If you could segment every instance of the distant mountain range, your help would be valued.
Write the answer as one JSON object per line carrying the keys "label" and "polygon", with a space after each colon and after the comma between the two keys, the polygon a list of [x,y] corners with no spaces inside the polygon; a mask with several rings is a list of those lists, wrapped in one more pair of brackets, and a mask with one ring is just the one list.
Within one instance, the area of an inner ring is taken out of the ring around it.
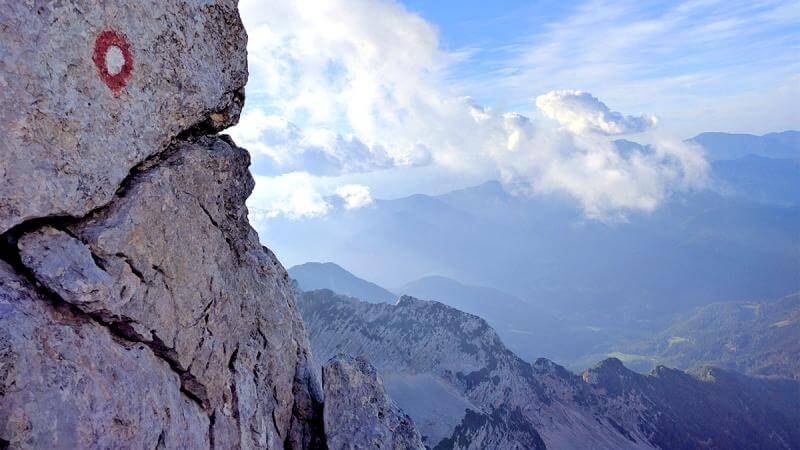
{"label": "distant mountain range", "polygon": [[324,263],[310,262],[288,268],[289,275],[299,284],[300,289],[307,291],[322,289],[329,289],[340,294],[355,297],[368,302],[393,302],[398,296],[374,283],[365,280],[354,275],[337,264],[329,262]]}
{"label": "distant mountain range", "polygon": [[[711,165],[711,189],[725,196],[736,197],[759,203],[783,206],[800,205],[800,131],[787,131],[780,133],[772,133],[761,136],[742,134],[714,133],[703,133],[687,141],[702,146]],[[625,140],[614,141],[619,151],[626,153],[634,151],[645,152],[649,151],[649,147]]]}
{"label": "distant mountain range", "polygon": [[738,159],[750,155],[780,159],[800,159],[800,131],[789,131],[765,134],[760,136],[745,134],[714,132],[704,132],[688,140],[705,148],[707,158],[713,161]]}
{"label": "distant mountain range", "polygon": [[737,159],[712,162],[712,172],[714,185],[718,192],[731,196],[735,196],[762,204],[769,204],[789,207],[800,204],[800,158],[788,159],[778,159],[754,155],[747,155]]}
{"label": "distant mountain range", "polygon": [[484,320],[439,303],[401,297],[396,304],[371,304],[323,290],[299,294],[297,301],[306,325],[315,358],[322,362],[340,352],[366,357],[379,371],[389,394],[413,419],[427,446],[438,449],[459,448],[583,448],[589,441],[595,449],[663,448],[800,448],[800,384],[795,381],[751,378],[721,369],[706,367],[691,374],[659,366],[647,377],[626,369],[618,359],[608,359],[579,376],[543,358],[530,365],[505,348],[493,329]]}
{"label": "distant mountain range", "polygon": [[[269,240],[282,259],[292,261],[334,261],[364,277],[385,286],[397,286],[435,274],[477,286],[490,287],[509,294],[565,320],[574,320],[598,330],[651,330],[667,323],[670,315],[715,302],[750,298],[778,298],[800,289],[797,269],[800,265],[800,181],[797,168],[797,131],[758,137],[710,133],[694,137],[713,157],[711,190],[675,194],[652,214],[630,214],[625,223],[608,224],[587,220],[572,202],[548,196],[521,197],[508,194],[497,181],[436,196],[416,195],[394,200],[381,200],[358,210],[335,209],[327,217],[293,221],[277,219],[270,222]],[[742,152],[757,152],[758,157],[742,156]],[[721,160],[716,157],[742,157],[736,160]],[[727,145],[730,140],[743,142],[737,146]]]}
{"label": "distant mountain range", "polygon": [[426,300],[434,300],[468,313],[476,315],[486,320],[500,335],[507,346],[525,359],[532,360],[543,355],[564,357],[574,345],[575,336],[555,342],[547,336],[566,334],[569,325],[534,304],[526,302],[514,296],[489,287],[467,285],[443,276],[427,276],[393,289],[397,292]]}
{"label": "distant mountain range", "polygon": [[[534,304],[493,288],[468,285],[453,279],[441,276],[427,276],[393,289],[397,293],[427,300],[434,300],[485,319],[498,333],[506,346],[528,361],[544,356],[569,364],[578,361],[583,365],[588,357],[606,353],[610,349],[621,342],[621,338],[615,335],[615,330],[598,329],[575,320],[561,319]],[[329,289],[335,293],[370,302],[394,302],[399,297],[386,289],[353,274],[333,263],[305,263],[289,269],[289,273],[297,282],[301,290]]]}

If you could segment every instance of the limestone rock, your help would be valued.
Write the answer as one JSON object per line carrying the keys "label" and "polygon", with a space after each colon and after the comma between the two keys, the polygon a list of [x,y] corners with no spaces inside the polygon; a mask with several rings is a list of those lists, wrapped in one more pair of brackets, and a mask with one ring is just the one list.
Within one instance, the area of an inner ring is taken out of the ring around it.
{"label": "limestone rock", "polygon": [[182,390],[207,412],[214,426],[210,438],[223,447],[281,448],[285,443],[300,446],[314,442],[313,420],[319,420],[319,389],[309,362],[304,326],[295,308],[287,274],[273,254],[261,246],[254,230],[249,226],[244,202],[254,185],[248,170],[249,158],[246,152],[217,137],[205,137],[178,143],[155,167],[136,175],[112,202],[85,218],[68,224],[63,231],[47,226],[22,234],[18,242],[21,262],[47,290],[85,314],[113,328],[129,340],[144,343],[165,360],[180,377]]}
{"label": "limestone rock", "polygon": [[106,328],[39,294],[35,287],[4,262],[0,261],[0,448],[209,448],[209,418],[199,405],[181,392],[179,376],[146,345],[120,340]]}
{"label": "limestone rock", "polygon": [[544,450],[546,446],[542,439],[529,420],[522,415],[518,409],[510,411],[502,406],[488,414],[467,410],[461,422],[455,429],[451,437],[440,442],[436,448],[469,449],[477,449],[489,448],[523,450]]}
{"label": "limestone rock", "polygon": [[363,358],[356,358],[345,355],[336,355],[323,368],[323,382],[325,398],[324,409],[325,432],[328,448],[332,450],[349,449],[389,449],[400,450],[425,448],[411,418],[402,412],[388,397],[384,389],[383,384],[374,367]]}
{"label": "limestone rock", "polygon": [[205,131],[219,130],[236,122],[243,102],[242,90],[246,80],[246,38],[234,0],[142,0],[123,2],[100,2],[96,0],[67,0],[50,2],[29,0],[6,2],[0,12],[0,136],[0,234],[28,219],[53,216],[81,216],[108,202],[130,171],[144,160],[163,151],[177,136],[194,129]]}
{"label": "limestone rock", "polygon": [[[114,286],[114,281],[110,275],[98,267],[91,252],[82,242],[66,233],[49,226],[44,227],[23,235],[18,242],[22,263],[29,268],[39,281],[65,301],[72,304],[87,314],[99,316],[106,322],[120,322],[131,321],[113,312],[120,310],[129,297],[124,295],[125,289],[120,290]],[[148,330],[141,330],[143,335]]]}
{"label": "limestone rock", "polygon": [[0,154],[0,259],[4,260],[0,276],[0,447],[25,448],[318,448],[323,446],[321,391],[287,273],[248,224],[245,202],[253,187],[248,154],[226,138],[210,135],[238,121],[246,78],[246,38],[234,0],[149,0],[122,2],[28,0],[8,3],[0,12]]}

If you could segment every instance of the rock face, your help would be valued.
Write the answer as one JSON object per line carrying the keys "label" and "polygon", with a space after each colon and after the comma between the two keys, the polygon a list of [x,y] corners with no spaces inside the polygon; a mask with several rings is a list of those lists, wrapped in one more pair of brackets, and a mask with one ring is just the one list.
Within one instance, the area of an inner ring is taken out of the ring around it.
{"label": "rock face", "polygon": [[[797,448],[800,444],[800,432],[795,424],[800,423],[800,384],[791,380],[754,379],[715,368],[692,375],[660,366],[646,377],[626,369],[618,359],[608,359],[581,377],[544,358],[531,365],[507,350],[494,332],[482,319],[435,302],[403,297],[395,304],[371,304],[323,291],[304,293],[298,300],[316,357],[323,358],[342,351],[370,359],[382,376],[390,396],[411,415],[429,448],[602,448]],[[455,404],[462,408],[444,407]]]}
{"label": "rock face", "polygon": [[6,263],[0,261],[0,399],[0,447],[9,448],[206,448],[210,446],[209,417],[200,405],[182,393],[179,375],[147,346],[119,338],[106,327],[75,311],[65,304],[47,297]]}
{"label": "rock face", "polygon": [[391,449],[400,450],[425,448],[411,418],[402,412],[388,397],[384,389],[383,384],[374,367],[363,358],[356,358],[344,355],[336,355],[323,368],[323,376],[325,401],[324,412],[325,432],[328,448],[332,450],[349,449]]}
{"label": "rock face", "polygon": [[[256,234],[247,224],[244,201],[252,186],[246,153],[220,138],[204,137],[177,143],[171,154],[152,168],[135,176],[121,195],[86,218],[69,223],[34,226],[17,237],[19,271],[40,285],[14,283],[39,313],[23,313],[13,301],[7,301],[15,317],[3,315],[2,332],[12,340],[5,343],[4,363],[10,359],[0,411],[14,413],[21,402],[27,405],[30,414],[3,421],[2,438],[22,446],[45,447],[74,437],[79,447],[101,446],[100,435],[118,447],[157,446],[159,434],[149,441],[142,428],[163,429],[166,436],[189,431],[171,428],[170,423],[127,423],[118,434],[101,432],[102,421],[91,420],[95,415],[147,417],[138,406],[157,407],[168,403],[118,402],[99,410],[92,398],[116,391],[132,396],[149,385],[162,384],[188,412],[192,424],[201,430],[197,449],[212,443],[221,448],[299,448],[312,443],[321,405],[320,391],[310,365],[304,327],[295,309],[287,274],[271,253],[260,246]],[[134,348],[149,365],[131,363],[124,379],[107,372],[108,379],[81,386],[83,390],[68,390],[55,414],[69,414],[85,433],[68,426],[46,433],[38,427],[39,412],[53,407],[48,400],[63,390],[64,383],[77,383],[89,377],[98,358],[111,365],[103,351],[129,358],[127,348]],[[71,358],[84,362],[68,372],[63,368],[62,355],[45,345],[18,345],[26,329],[36,330],[43,342],[53,342],[75,354]],[[71,344],[51,324],[57,309],[68,310],[77,318],[71,329],[78,335]],[[25,375],[49,366],[64,372],[52,377],[26,379]],[[107,349],[97,349],[86,328],[96,335],[104,330]],[[18,389],[16,380],[27,379],[27,387]],[[112,383],[130,383],[116,389]]]}
{"label": "rock face", "polygon": [[236,122],[243,102],[242,90],[246,80],[246,38],[234,0],[146,0],[123,2],[98,2],[94,0],[67,0],[55,2],[9,1],[0,11],[0,126],[0,179],[0,234],[29,219],[53,216],[79,217],[107,203],[131,170],[146,159],[163,151],[175,138],[193,129],[219,130]]}
{"label": "rock face", "polygon": [[319,389],[294,393],[298,379],[309,376],[306,335],[294,307],[286,273],[271,253],[262,248],[255,233],[247,223],[244,202],[252,187],[246,152],[217,137],[204,137],[178,143],[167,157],[151,169],[136,175],[121,195],[90,216],[58,228],[47,224],[21,234],[17,242],[21,264],[46,290],[81,313],[110,328],[126,340],[144,344],[169,365],[180,380],[180,389],[205,411],[214,428],[206,434],[224,449],[235,445],[275,448],[296,437],[288,435],[293,426],[295,394],[313,397]]}
{"label": "rock face", "polygon": [[12,2],[0,11],[2,134],[0,166],[0,429],[0,448],[317,448],[324,445],[321,389],[312,366],[308,342],[286,271],[249,226],[245,201],[253,187],[248,154],[223,136],[208,135],[238,120],[246,74],[245,35],[233,0],[106,2],[67,0],[56,2]]}

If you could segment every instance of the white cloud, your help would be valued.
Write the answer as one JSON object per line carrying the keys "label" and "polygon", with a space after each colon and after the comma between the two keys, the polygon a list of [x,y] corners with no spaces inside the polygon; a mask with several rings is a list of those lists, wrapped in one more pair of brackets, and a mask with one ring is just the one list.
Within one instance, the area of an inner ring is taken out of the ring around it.
{"label": "white cloud", "polygon": [[652,212],[672,191],[702,187],[706,183],[707,163],[699,148],[679,141],[658,139],[651,146],[632,151],[622,151],[606,137],[596,134],[575,134],[569,130],[537,126],[528,117],[517,114],[506,114],[502,116],[493,116],[490,120],[501,124],[501,137],[505,137],[505,147],[492,156],[501,172],[502,181],[515,192],[526,194],[567,194],[580,203],[588,217],[603,220],[612,220],[620,218],[630,211]]}
{"label": "white cloud", "polygon": [[238,144],[249,150],[253,156],[253,172],[262,175],[272,175],[300,171],[327,176],[374,171],[399,166],[410,166],[423,165],[430,162],[429,152],[417,150],[412,154],[391,156],[379,145],[369,147],[353,135],[343,136],[323,128],[301,130],[299,127],[278,115],[268,115],[260,108],[252,108],[243,112],[239,125],[231,130],[231,134]]}
{"label": "white cloud", "polygon": [[354,209],[358,209],[371,204],[373,200],[371,196],[369,187],[362,185],[351,184],[342,186],[336,189],[336,194],[344,200],[346,209],[350,210]]}
{"label": "white cloud", "polygon": [[612,111],[602,102],[587,92],[564,90],[560,91],[553,91],[536,97],[536,105],[546,116],[556,120],[563,126],[575,133],[581,134],[592,132],[607,135],[619,135],[644,132],[658,123],[656,117],[647,115],[631,116]]}
{"label": "white cloud", "polygon": [[[693,149],[680,144],[655,141],[651,152],[620,153],[605,136],[647,130],[655,122],[648,116],[633,117],[614,112],[588,93],[554,93],[543,95],[541,110],[565,125],[559,129],[525,114],[481,106],[454,87],[448,78],[450,65],[462,56],[440,50],[436,29],[419,17],[390,0],[339,0],[315,1],[243,0],[240,5],[249,35],[250,82],[247,87],[248,103],[240,125],[231,132],[240,144],[253,152],[254,171],[259,175],[303,171],[326,178],[324,185],[342,185],[329,177],[379,170],[431,165],[443,172],[463,174],[464,179],[500,178],[524,193],[560,193],[575,198],[590,217],[603,219],[634,211],[653,211],[671,192],[702,185],[706,161]],[[270,189],[289,189],[294,193],[254,198],[250,203],[271,213],[300,218],[328,213],[330,207],[319,192],[312,190],[315,178],[305,173],[305,183],[277,183],[287,175],[257,178],[257,192],[262,190],[260,183],[270,183]]]}
{"label": "white cloud", "polygon": [[254,175],[256,183],[254,191],[248,201],[248,206],[251,212],[251,218],[256,223],[280,216],[295,220],[319,216],[327,214],[331,207],[314,185],[312,177],[308,173],[300,172],[295,172],[272,177]]}
{"label": "white cloud", "polygon": [[[795,78],[800,71],[800,61],[797,57],[797,25],[800,21],[800,9],[796,0],[695,0],[673,1],[585,0],[565,6],[563,14],[544,15],[546,22],[528,28],[529,32],[496,48],[482,48],[477,56],[462,63],[464,76],[458,81],[465,89],[491,96],[493,102],[523,109],[523,100],[552,90],[574,87],[590,92],[624,110],[657,113],[666,128],[684,138],[709,129],[756,133],[797,128],[794,111],[800,94],[800,85]],[[478,63],[488,70],[470,70]]]}
{"label": "white cloud", "polygon": [[431,25],[393,1],[379,0],[300,0],[289,2],[278,0],[243,0],[239,6],[249,34],[248,50],[251,75],[247,89],[249,101],[258,103],[263,99],[280,116],[304,129],[327,129],[337,134],[353,134],[369,148],[380,144],[394,161],[416,161],[420,142],[410,133],[398,133],[391,139],[386,139],[386,131],[414,127],[429,115],[418,116],[419,111],[438,108],[438,87],[432,85],[429,78],[444,68],[451,57],[438,49],[438,35]]}

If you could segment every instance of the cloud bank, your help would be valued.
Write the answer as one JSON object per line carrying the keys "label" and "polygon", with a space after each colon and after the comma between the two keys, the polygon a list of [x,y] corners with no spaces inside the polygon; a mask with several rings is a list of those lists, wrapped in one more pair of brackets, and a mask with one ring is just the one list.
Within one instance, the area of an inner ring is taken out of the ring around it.
{"label": "cloud bank", "polygon": [[344,186],[350,174],[390,170],[407,172],[409,186],[414,188],[414,167],[428,166],[444,172],[500,179],[518,194],[565,194],[579,203],[589,217],[605,220],[621,217],[630,212],[654,210],[671,192],[699,187],[705,182],[706,161],[697,149],[674,140],[653,139],[648,151],[619,152],[609,137],[652,130],[657,121],[650,115],[633,116],[614,111],[586,91],[552,91],[535,98],[538,113],[555,121],[537,119],[535,115],[495,109],[480,105],[448,81],[448,68],[465,57],[460,53],[442,51],[435,28],[397,3],[388,0],[270,1],[243,0],[240,5],[250,38],[248,46],[251,74],[247,89],[248,103],[240,125],[231,131],[237,141],[252,152],[258,187],[249,204],[267,217],[307,218],[327,214],[332,208],[324,197],[339,194],[347,207],[357,207],[372,199],[369,191]]}
{"label": "cloud bank", "polygon": [[369,146],[352,134],[344,136],[326,128],[302,129],[285,118],[277,115],[268,115],[260,109],[251,109],[243,113],[239,125],[231,131],[233,138],[242,146],[248,149],[253,157],[254,171],[264,175],[278,175],[291,172],[302,171],[321,176],[333,176],[345,174],[367,172],[398,167],[411,167],[429,164],[431,160],[430,152],[423,146],[403,155],[391,155],[380,145]]}
{"label": "cloud bank", "polygon": [[256,224],[281,216],[294,220],[316,217],[327,214],[331,206],[314,185],[310,174],[303,172],[293,172],[273,177],[254,175],[255,181],[255,188],[248,201],[251,217]]}

